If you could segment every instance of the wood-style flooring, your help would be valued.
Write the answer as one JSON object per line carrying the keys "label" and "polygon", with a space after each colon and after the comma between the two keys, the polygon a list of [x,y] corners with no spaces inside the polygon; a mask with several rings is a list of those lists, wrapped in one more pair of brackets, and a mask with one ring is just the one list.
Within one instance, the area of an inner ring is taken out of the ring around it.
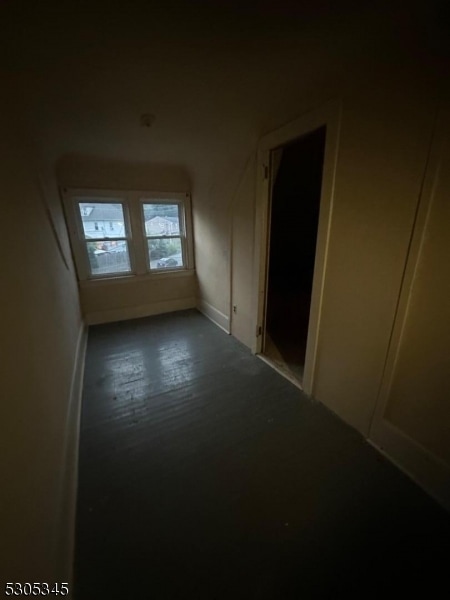
{"label": "wood-style flooring", "polygon": [[236,599],[257,600],[406,597],[414,592],[431,599],[449,597],[450,518],[436,503],[327,409],[302,395],[301,391],[194,310],[90,328],[86,364],[81,429],[76,537],[75,596],[77,600],[103,599],[194,600]]}

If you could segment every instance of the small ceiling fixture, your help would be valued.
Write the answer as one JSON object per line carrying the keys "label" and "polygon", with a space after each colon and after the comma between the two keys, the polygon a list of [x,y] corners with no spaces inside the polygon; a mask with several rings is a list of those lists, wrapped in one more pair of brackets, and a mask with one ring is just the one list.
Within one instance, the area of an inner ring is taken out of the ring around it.
{"label": "small ceiling fixture", "polygon": [[142,114],[140,118],[140,123],[142,127],[147,127],[147,128],[151,127],[155,119],[155,116],[147,113],[148,114]]}

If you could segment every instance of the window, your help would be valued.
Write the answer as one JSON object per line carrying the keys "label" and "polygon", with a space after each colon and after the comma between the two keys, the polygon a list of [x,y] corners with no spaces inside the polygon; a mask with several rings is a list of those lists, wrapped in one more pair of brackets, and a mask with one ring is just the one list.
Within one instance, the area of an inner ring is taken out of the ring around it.
{"label": "window", "polygon": [[102,191],[90,192],[86,190],[64,190],[63,194],[66,218],[79,279],[86,280],[115,277],[148,276],[185,271],[193,269],[193,248],[191,231],[190,202],[189,194],[183,194],[123,192],[118,193]]}
{"label": "window", "polygon": [[171,203],[150,203],[145,200],[142,206],[145,227],[146,243],[148,263],[150,270],[184,267],[182,234],[184,238],[183,221],[181,217],[181,208],[179,204]]}
{"label": "window", "polygon": [[[89,262],[89,267],[91,276],[110,274],[115,274],[123,272],[129,273],[131,269],[128,246],[128,235],[125,217],[124,205],[120,202],[111,202],[76,198],[81,218],[86,249]],[[116,231],[107,231],[106,222],[113,218],[117,224]]]}

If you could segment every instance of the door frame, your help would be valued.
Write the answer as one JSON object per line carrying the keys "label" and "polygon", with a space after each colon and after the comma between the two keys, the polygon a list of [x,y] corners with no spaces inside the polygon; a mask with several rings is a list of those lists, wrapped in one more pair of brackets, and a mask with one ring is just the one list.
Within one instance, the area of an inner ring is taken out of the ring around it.
{"label": "door frame", "polygon": [[255,218],[255,247],[253,281],[253,291],[254,339],[252,351],[259,355],[262,351],[263,330],[265,323],[270,228],[271,188],[272,190],[270,157],[272,151],[293,141],[321,127],[326,125],[326,134],[319,218],[310,313],[303,380],[302,385],[304,392],[313,396],[314,384],[314,377],[319,339],[321,313],[325,283],[326,267],[332,217],[342,109],[341,99],[336,99],[306,113],[297,119],[263,136],[258,144],[257,159],[256,203]]}

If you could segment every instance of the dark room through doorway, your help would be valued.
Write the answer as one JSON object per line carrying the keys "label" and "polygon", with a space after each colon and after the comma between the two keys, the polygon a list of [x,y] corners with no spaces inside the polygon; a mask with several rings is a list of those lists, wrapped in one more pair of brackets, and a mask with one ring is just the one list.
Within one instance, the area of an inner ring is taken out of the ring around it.
{"label": "dark room through doorway", "polygon": [[302,383],[307,344],[319,217],[326,132],[325,126],[271,151],[271,194],[268,245],[268,268],[266,284],[266,302],[263,352],[276,366]]}

